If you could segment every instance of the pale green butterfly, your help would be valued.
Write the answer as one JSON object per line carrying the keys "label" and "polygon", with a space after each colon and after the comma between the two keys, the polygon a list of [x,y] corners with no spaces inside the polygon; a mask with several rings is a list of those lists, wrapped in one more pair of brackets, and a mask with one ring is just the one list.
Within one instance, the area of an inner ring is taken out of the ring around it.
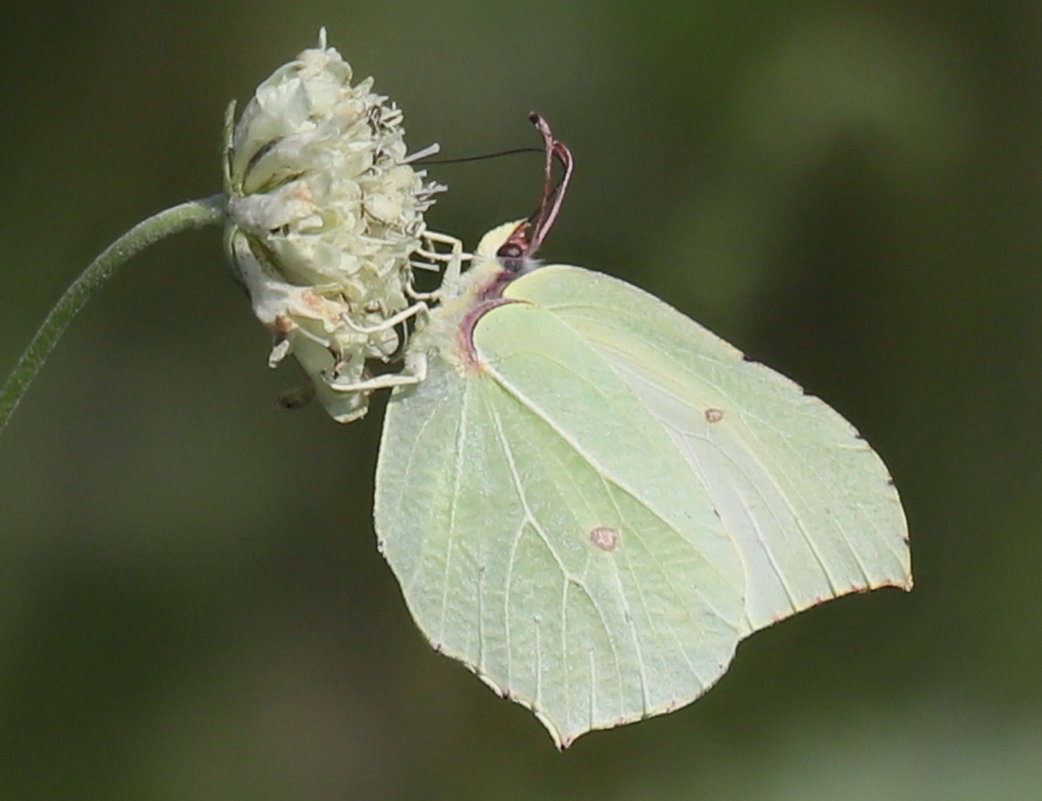
{"label": "pale green butterfly", "polygon": [[[406,361],[418,383],[397,387],[388,403],[376,479],[375,520],[380,547],[398,578],[412,616],[436,650],[460,660],[497,692],[531,709],[563,749],[588,730],[612,727],[676,709],[699,697],[724,673],[742,637],[836,595],[888,586],[912,587],[906,525],[898,496],[882,460],[838,413],[781,375],[757,363],[657,298],[615,278],[568,265],[540,265],[531,258],[556,217],[571,171],[571,155],[536,114],[532,116],[546,143],[547,163],[543,203],[532,220],[500,226],[484,236],[469,272],[447,276],[439,305],[408,345]],[[559,188],[551,190],[550,171],[554,158],[565,167]]]}

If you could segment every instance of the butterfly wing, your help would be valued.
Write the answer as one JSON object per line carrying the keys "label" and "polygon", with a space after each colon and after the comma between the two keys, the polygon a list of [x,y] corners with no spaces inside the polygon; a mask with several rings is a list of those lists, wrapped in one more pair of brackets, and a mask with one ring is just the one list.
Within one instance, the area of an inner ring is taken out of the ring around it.
{"label": "butterfly wing", "polygon": [[847,421],[817,397],[806,395],[794,382],[762,365],[745,360],[739,351],[658,299],[622,281],[575,267],[552,265],[537,270],[512,284],[504,294],[540,306],[573,331],[602,358],[666,432],[707,489],[726,527],[737,542],[746,569],[746,607],[743,633],[747,634],[823,600],[854,591],[887,586],[912,587],[906,523],[898,496],[883,462]]}
{"label": "butterfly wing", "polygon": [[479,363],[467,369],[435,357],[424,383],[395,391],[388,406],[377,474],[375,515],[380,547],[397,576],[414,619],[435,648],[464,662],[498,692],[533,709],[562,748],[586,731],[623,724],[687,704],[714,683],[730,662],[742,623],[744,571],[737,550],[682,450],[606,357],[553,313],[530,304],[508,304],[483,315],[474,333]]}

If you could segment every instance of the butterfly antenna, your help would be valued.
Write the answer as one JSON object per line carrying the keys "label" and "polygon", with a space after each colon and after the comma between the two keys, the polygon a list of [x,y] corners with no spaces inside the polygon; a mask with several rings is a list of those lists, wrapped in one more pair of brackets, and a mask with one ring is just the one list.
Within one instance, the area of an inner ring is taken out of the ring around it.
{"label": "butterfly antenna", "polygon": [[[422,157],[423,166],[432,165],[452,165],[476,161],[488,160],[505,156],[543,152],[542,149],[535,147],[524,147],[471,156],[435,159]],[[415,156],[409,159],[411,162]]]}
{"label": "butterfly antenna", "polygon": [[[572,172],[573,162],[571,152],[565,144],[555,139],[547,122],[538,114],[534,112],[529,115],[529,119],[543,137],[546,154],[545,174],[543,195],[540,208],[536,215],[531,245],[531,253],[536,251],[554,224],[559,213]],[[554,187],[552,175],[553,163],[555,159],[560,162],[563,170],[561,181]]]}
{"label": "butterfly antenna", "polygon": [[[500,249],[498,255],[506,257],[532,256],[539,248],[555,222],[560,211],[573,169],[573,158],[570,150],[565,144],[554,138],[551,128],[543,117],[533,111],[528,117],[543,138],[546,158],[543,189],[539,207],[534,214],[513,233]],[[553,167],[555,160],[560,163],[564,173],[556,186],[553,181]]]}

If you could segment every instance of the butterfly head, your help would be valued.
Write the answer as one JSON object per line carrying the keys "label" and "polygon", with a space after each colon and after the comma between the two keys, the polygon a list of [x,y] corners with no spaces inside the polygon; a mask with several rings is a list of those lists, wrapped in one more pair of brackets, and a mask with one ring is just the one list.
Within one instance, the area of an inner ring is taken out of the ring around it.
{"label": "butterfly head", "polygon": [[[477,256],[480,263],[491,266],[495,276],[485,284],[479,295],[483,299],[499,297],[506,285],[515,279],[539,267],[541,263],[534,256],[557,218],[571,175],[573,162],[570,150],[561,142],[555,139],[549,126],[539,114],[532,113],[529,118],[543,138],[545,151],[544,184],[539,206],[528,219],[501,224],[484,235],[478,247]],[[563,172],[559,181],[554,183],[553,170],[555,163],[559,164]]]}

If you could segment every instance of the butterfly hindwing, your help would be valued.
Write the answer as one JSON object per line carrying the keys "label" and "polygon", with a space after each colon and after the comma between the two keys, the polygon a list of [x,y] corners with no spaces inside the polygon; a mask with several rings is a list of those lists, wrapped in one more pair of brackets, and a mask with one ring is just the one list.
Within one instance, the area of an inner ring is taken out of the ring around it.
{"label": "butterfly hindwing", "polygon": [[574,267],[555,265],[538,270],[509,286],[507,295],[543,307],[583,339],[612,367],[652,417],[662,425],[708,490],[728,530],[734,535],[746,566],[746,631],[751,632],[829,597],[888,585],[911,587],[906,525],[896,490],[882,461],[849,423],[818,398],[804,394],[798,385],[767,367],[744,359],[742,353],[660,300],[618,279]]}

